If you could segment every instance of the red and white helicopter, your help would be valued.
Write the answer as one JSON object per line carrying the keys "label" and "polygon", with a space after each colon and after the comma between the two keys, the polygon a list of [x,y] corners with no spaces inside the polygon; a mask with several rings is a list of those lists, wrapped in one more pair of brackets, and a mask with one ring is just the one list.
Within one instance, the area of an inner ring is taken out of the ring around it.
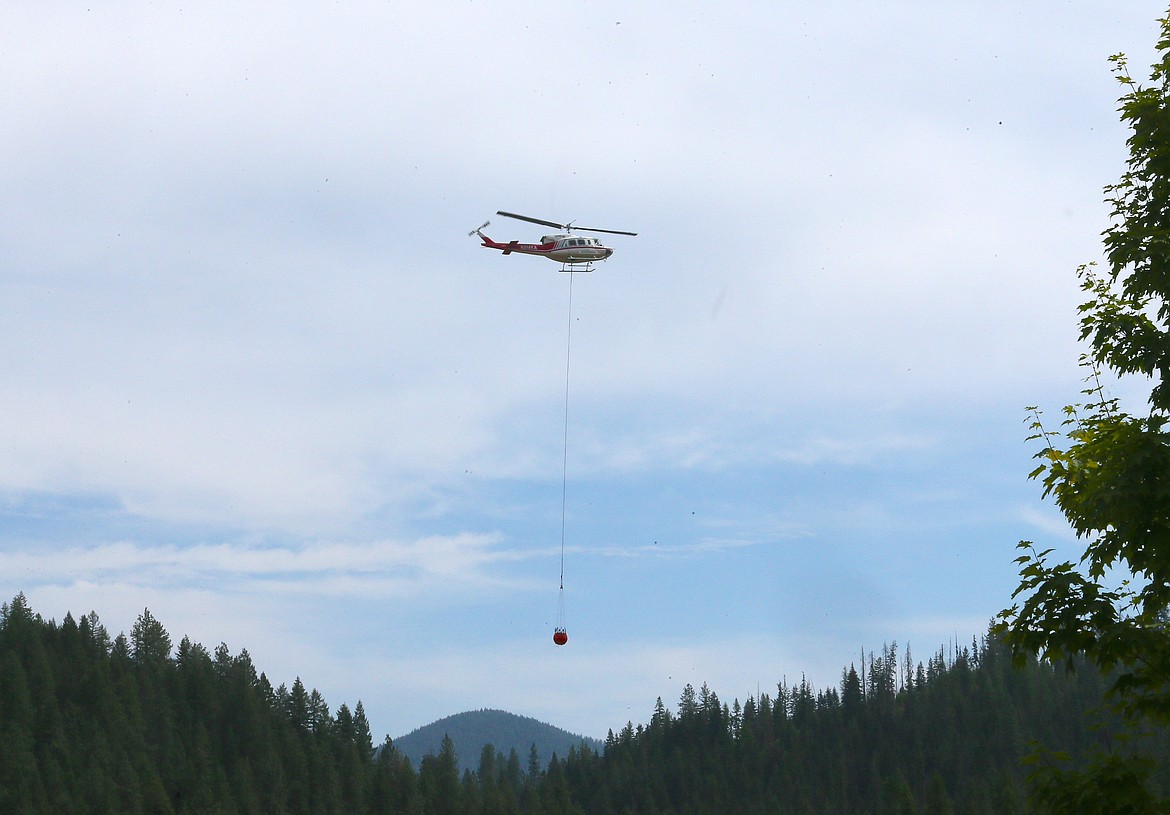
{"label": "red and white helicopter", "polygon": [[635,236],[633,232],[594,228],[577,227],[572,224],[562,224],[498,210],[499,215],[566,231],[562,234],[543,235],[540,243],[500,242],[494,241],[481,231],[491,223],[487,222],[467,234],[477,235],[482,239],[484,247],[501,250],[505,256],[514,252],[546,257],[562,264],[561,272],[592,271],[594,261],[607,260],[613,253],[614,249],[604,246],[597,238],[572,235],[573,230],[580,231]]}

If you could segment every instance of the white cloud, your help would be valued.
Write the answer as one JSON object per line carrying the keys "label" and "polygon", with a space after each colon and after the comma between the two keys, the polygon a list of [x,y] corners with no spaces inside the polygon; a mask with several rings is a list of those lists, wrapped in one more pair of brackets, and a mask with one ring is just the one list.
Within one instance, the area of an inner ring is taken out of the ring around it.
{"label": "white cloud", "polygon": [[1017,516],[1023,524],[1046,538],[1070,543],[1076,540],[1075,532],[1064,517],[1055,506],[1047,505],[1039,505],[1027,504],[1017,507]]}
{"label": "white cloud", "polygon": [[530,553],[503,547],[499,535],[467,533],[453,536],[433,536],[411,541],[380,540],[351,543],[316,541],[298,546],[242,542],[184,545],[120,542],[63,548],[31,546],[0,552],[0,572],[19,577],[37,586],[131,584],[144,591],[164,586],[213,586],[227,594],[290,596],[307,594],[421,601],[438,588],[465,598],[482,589],[523,588],[524,581],[497,569],[500,565],[531,557]]}

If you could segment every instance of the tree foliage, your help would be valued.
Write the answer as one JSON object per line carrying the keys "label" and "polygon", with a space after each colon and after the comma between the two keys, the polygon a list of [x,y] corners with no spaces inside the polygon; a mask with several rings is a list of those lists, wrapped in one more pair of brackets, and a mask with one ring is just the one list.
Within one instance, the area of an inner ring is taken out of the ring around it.
{"label": "tree foliage", "polygon": [[[1023,812],[1025,767],[1018,760],[1032,740],[1050,741],[1066,751],[1104,750],[1120,723],[1115,714],[1104,712],[1091,729],[1080,719],[1104,691],[1104,679],[1092,671],[1067,676],[1062,668],[1030,658],[1022,670],[1013,665],[1008,647],[991,636],[978,643],[937,652],[923,665],[892,643],[843,672],[840,689],[815,690],[804,677],[796,684],[780,683],[773,693],[724,704],[710,688],[684,687],[676,714],[657,701],[648,726],[630,724],[608,737],[604,754],[584,769],[590,781],[575,787],[578,804],[588,813],[720,813],[724,812],[949,815],[1010,815]],[[1164,742],[1155,754],[1164,777],[1170,752]],[[1136,765],[1151,759],[1127,753]]]}
{"label": "tree foliage", "polygon": [[[1020,811],[1024,774],[1016,759],[1029,740],[1043,738],[1068,751],[1103,749],[1116,721],[1105,717],[1102,732],[1083,727],[1078,717],[1101,694],[1104,682],[1091,671],[1073,677],[1033,659],[1024,671],[1013,669],[1006,648],[995,639],[938,652],[919,665],[891,643],[843,672],[841,687],[818,691],[805,679],[728,705],[707,685],[685,687],[676,712],[657,699],[647,725],[628,723],[597,753],[584,743],[541,765],[534,751],[481,749],[477,769],[458,770],[458,745],[448,738],[415,768],[387,738],[374,750],[363,705],[341,704],[332,715],[322,696],[299,679],[275,689],[243,649],[234,656],[223,643],[212,651],[183,637],[172,652],[161,647],[171,639],[159,621],[144,611],[131,638],[111,638],[95,614],[58,623],[37,616],[21,595],[0,607],[0,813],[160,813],[418,815],[581,815],[847,812],[856,815],[903,812],[915,815],[1011,815]],[[1113,768],[1119,783],[1151,762],[1170,773],[1170,745],[1147,757],[1128,755]],[[1077,791],[1054,787],[1053,795],[1071,796]],[[140,640],[151,646],[138,658]]]}
{"label": "tree foliage", "polygon": [[172,655],[171,637],[148,609],[139,616],[128,639],[121,635],[112,640],[93,612],[77,622],[68,614],[62,624],[44,620],[30,610],[22,594],[0,608],[0,812],[63,813],[393,813],[412,811],[417,790],[401,781],[402,759],[389,744],[376,759],[363,706],[359,702],[354,713],[344,704],[333,717],[320,694],[295,679],[292,691],[273,688],[263,673],[258,674],[246,650],[234,656],[221,644],[213,653],[184,637]]}
{"label": "tree foliage", "polygon": [[[1124,91],[1118,111],[1130,129],[1128,166],[1118,183],[1105,188],[1113,219],[1104,236],[1108,269],[1086,264],[1078,272],[1087,300],[1080,306],[1081,338],[1089,346],[1081,361],[1089,372],[1084,402],[1065,407],[1061,429],[1045,428],[1040,412],[1032,407],[1034,438],[1042,443],[1033,477],[1042,480],[1045,497],[1052,497],[1085,547],[1078,561],[1057,561],[1051,549],[1039,551],[1027,540],[1019,544],[1020,583],[1013,596],[1017,603],[1000,614],[999,629],[1019,660],[1038,654],[1074,665],[1080,656],[1109,677],[1108,696],[1133,727],[1170,724],[1170,487],[1170,205],[1170,19],[1162,19],[1158,61],[1153,66],[1148,86],[1133,80],[1123,54],[1110,58]],[[1048,763],[1036,775],[1037,803],[1053,812],[1170,812],[1170,803],[1157,797],[1147,783],[1148,765],[1106,751],[1093,758],[1084,772],[1052,770]],[[1150,383],[1148,403],[1140,413],[1127,412],[1101,385],[1101,377],[1145,377]]]}

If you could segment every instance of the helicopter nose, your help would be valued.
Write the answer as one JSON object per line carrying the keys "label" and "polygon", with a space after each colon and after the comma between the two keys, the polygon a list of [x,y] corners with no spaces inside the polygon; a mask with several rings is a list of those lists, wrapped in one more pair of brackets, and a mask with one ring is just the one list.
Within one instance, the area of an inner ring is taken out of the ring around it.
{"label": "helicopter nose", "polygon": [[605,250],[605,258],[606,258],[610,257],[613,253],[615,251],[611,248],[606,247]]}

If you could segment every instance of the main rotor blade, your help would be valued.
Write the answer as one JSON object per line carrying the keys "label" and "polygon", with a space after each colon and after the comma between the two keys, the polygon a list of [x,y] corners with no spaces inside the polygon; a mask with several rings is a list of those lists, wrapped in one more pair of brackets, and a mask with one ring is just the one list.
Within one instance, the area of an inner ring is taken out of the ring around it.
{"label": "main rotor blade", "polygon": [[622,231],[606,229],[571,226],[569,229],[579,231],[587,231],[611,234],[625,235],[630,236],[636,236],[637,232]]}
{"label": "main rotor blade", "polygon": [[512,213],[497,210],[497,214],[507,217],[559,229],[568,229],[568,225],[553,222]]}
{"label": "main rotor blade", "polygon": [[569,231],[586,231],[610,234],[615,234],[632,236],[636,236],[638,233],[632,232],[606,229],[579,227],[572,224],[562,224],[518,214],[498,210],[496,214],[528,222]]}

